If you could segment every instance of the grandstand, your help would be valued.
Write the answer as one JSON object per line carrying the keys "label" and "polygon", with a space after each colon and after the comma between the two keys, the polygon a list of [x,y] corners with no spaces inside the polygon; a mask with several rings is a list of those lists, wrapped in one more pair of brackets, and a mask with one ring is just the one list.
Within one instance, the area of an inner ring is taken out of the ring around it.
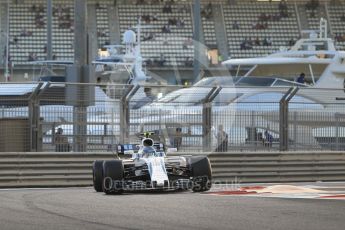
{"label": "grandstand", "polygon": [[[152,60],[159,59],[162,54],[167,60],[166,65],[170,66],[175,65],[182,66],[187,57],[193,58],[193,46],[187,42],[185,47],[183,47],[185,41],[193,36],[191,8],[189,4],[181,3],[183,4],[174,4],[171,8],[171,13],[163,13],[163,4],[153,5],[143,5],[123,4],[118,6],[120,29],[121,33],[123,33],[137,24],[138,16],[149,17],[154,17],[154,19],[143,20],[144,27],[143,32],[143,37],[152,34],[153,38],[143,42],[142,49],[142,56]],[[171,31],[162,32],[163,27],[169,25]],[[169,24],[169,20],[180,20],[183,22],[178,25],[174,21]],[[148,27],[145,29],[145,25]]]}
{"label": "grandstand", "polygon": [[345,10],[345,4],[343,5],[333,5],[329,6],[329,13],[330,17],[329,20],[331,27],[333,36],[340,35],[338,36],[343,36],[343,39],[339,39],[343,41],[340,41],[338,40],[337,44],[341,50],[345,50],[345,21],[342,21],[341,18],[344,14]]}
{"label": "grandstand", "polygon": [[[296,14],[293,5],[288,4],[288,11],[287,9],[288,16],[276,20],[268,19],[259,21],[259,18],[264,14],[267,18],[279,14],[278,7],[278,3],[258,2],[249,4],[241,2],[241,3],[234,5],[224,5],[223,9],[226,26],[230,56],[237,58],[241,58],[266,55],[278,50],[282,46],[287,46],[290,39],[297,39],[299,35],[299,29]],[[250,49],[241,49],[241,42],[247,39],[254,43],[257,38],[261,43],[257,45],[253,44]],[[258,29],[254,28],[258,23],[267,24],[267,28]],[[265,38],[272,40],[272,45],[266,45],[262,44]],[[233,28],[233,24],[236,20],[239,27],[237,28]]]}
{"label": "grandstand", "polygon": [[[278,50],[283,46],[291,45],[289,41],[299,39],[302,30],[313,29],[318,29],[320,16],[328,19],[331,36],[338,36],[338,44],[340,49],[345,49],[345,22],[341,18],[345,11],[345,3],[341,1],[321,1],[316,9],[305,8],[306,1],[286,1],[283,13],[279,2],[269,1],[228,1],[218,0],[209,5],[209,1],[202,1],[202,15],[201,19],[202,37],[201,41],[211,49],[218,49],[220,53],[227,57],[240,58],[266,55]],[[121,34],[126,30],[136,25],[139,17],[146,28],[143,31],[142,55],[147,60],[153,61],[148,68],[168,68],[172,66],[191,67],[186,61],[193,59],[194,52],[192,39],[194,17],[192,9],[193,1],[174,1],[169,11],[164,10],[165,1],[155,1],[151,5],[151,0],[137,1],[89,0],[88,4],[89,22],[89,35],[92,34],[92,48],[99,48],[112,42],[121,40]],[[44,60],[46,56],[46,37],[47,27],[46,0],[10,0],[9,8],[7,12],[7,1],[1,1],[0,6],[1,10],[0,25],[2,31],[7,31],[6,17],[9,12],[9,31],[11,63],[17,67],[24,66],[30,60]],[[72,60],[74,55],[73,0],[53,0],[53,57],[58,60]],[[157,66],[152,64],[155,60],[163,57],[166,61],[164,66]],[[5,40],[2,32],[0,51],[4,54],[6,47]],[[1,55],[0,60],[4,61],[4,55]]]}

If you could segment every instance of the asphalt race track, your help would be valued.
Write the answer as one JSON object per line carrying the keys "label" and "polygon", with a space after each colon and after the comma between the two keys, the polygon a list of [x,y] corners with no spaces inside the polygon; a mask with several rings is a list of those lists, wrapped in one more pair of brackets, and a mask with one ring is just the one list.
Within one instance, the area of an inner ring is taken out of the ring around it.
{"label": "asphalt race track", "polygon": [[253,229],[277,230],[282,229],[301,229],[306,230],[310,229],[335,230],[344,229],[345,223],[345,200],[299,199],[290,199],[259,197],[231,196],[219,196],[188,192],[158,193],[134,193],[119,195],[106,195],[94,192],[93,188],[68,188],[64,189],[24,189],[0,190],[0,230],[14,229],[18,230],[23,229],[37,230],[42,229],[86,229],[176,229],[244,229],[248,230]]}

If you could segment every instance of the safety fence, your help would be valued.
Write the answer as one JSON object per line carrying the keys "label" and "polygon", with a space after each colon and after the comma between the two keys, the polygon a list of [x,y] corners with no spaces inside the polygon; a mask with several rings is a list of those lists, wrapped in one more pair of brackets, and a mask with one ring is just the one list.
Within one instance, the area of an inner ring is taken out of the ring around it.
{"label": "safety fence", "polygon": [[[244,183],[263,182],[286,182],[319,181],[345,181],[345,152],[332,152],[250,152],[242,153],[238,152],[226,153],[207,153],[211,163],[214,183],[223,183],[235,185]],[[95,160],[110,160],[116,158],[115,154],[102,152],[96,153],[58,153],[44,152],[36,153],[33,152],[29,153],[0,153],[0,188],[23,187],[61,187],[92,186],[92,162]],[[189,153],[192,154],[201,154],[199,153]]]}
{"label": "safety fence", "polygon": [[175,148],[179,152],[258,152],[314,150],[312,151],[345,150],[345,99],[343,90],[335,89],[318,89],[310,87],[232,87],[217,85],[192,87],[151,85],[142,86],[57,83],[40,83],[12,84],[0,84],[0,152],[100,152],[115,151],[117,144],[129,143],[138,144],[144,133],[149,133],[151,138],[158,142],[164,143],[167,148]]}

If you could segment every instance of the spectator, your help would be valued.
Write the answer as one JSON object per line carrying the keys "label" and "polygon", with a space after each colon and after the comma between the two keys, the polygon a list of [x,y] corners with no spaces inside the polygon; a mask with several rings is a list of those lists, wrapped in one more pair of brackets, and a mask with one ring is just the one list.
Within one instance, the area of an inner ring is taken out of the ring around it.
{"label": "spectator", "polygon": [[185,23],[184,19],[178,19],[176,23],[177,28],[184,28],[185,24]]}
{"label": "spectator", "polygon": [[224,152],[228,151],[228,134],[224,131],[223,126],[224,125],[219,125],[218,127],[218,131],[216,135],[217,141],[217,145],[216,152]]}
{"label": "spectator", "polygon": [[159,60],[157,61],[159,66],[162,67],[165,65],[166,61],[166,60],[163,54],[161,52]]}
{"label": "spectator", "polygon": [[310,0],[307,4],[306,2],[305,8],[308,10],[312,10],[312,11],[316,10],[319,6],[319,1],[317,0]]}
{"label": "spectator", "polygon": [[163,25],[162,32],[163,33],[171,33],[170,25],[165,25],[164,27]]}
{"label": "spectator", "polygon": [[44,13],[44,9],[45,9],[43,5],[44,4],[40,4],[37,9],[38,12],[40,13]]}
{"label": "spectator", "polygon": [[340,21],[345,22],[345,13],[342,13],[344,14],[340,17]]}
{"label": "spectator", "polygon": [[149,66],[153,66],[153,62],[151,58],[148,58],[147,60],[146,58],[145,65],[151,67]]}
{"label": "spectator", "polygon": [[177,25],[177,20],[174,18],[169,18],[168,21],[168,25]]}
{"label": "spectator", "polygon": [[188,46],[192,46],[193,45],[193,41],[191,37],[187,38],[183,43],[183,49],[186,49],[184,50],[188,49]]}
{"label": "spectator", "polygon": [[310,13],[310,17],[316,17],[316,16],[315,12],[319,6],[319,1],[317,0],[310,0],[307,4],[306,2],[305,8],[306,10],[310,10],[311,11]]}
{"label": "spectator", "polygon": [[145,34],[143,38],[143,42],[144,41],[154,40],[154,34],[152,33],[147,33],[149,34]]}
{"label": "spectator", "polygon": [[271,20],[274,21],[280,21],[283,16],[280,14],[274,14],[271,16]]}
{"label": "spectator", "polygon": [[151,16],[151,21],[158,21],[158,17],[157,14],[153,14],[155,15]]}
{"label": "spectator", "polygon": [[305,74],[303,73],[302,72],[298,78],[297,78],[296,82],[298,83],[305,84]]}
{"label": "spectator", "polygon": [[63,8],[61,4],[60,3],[57,9],[57,13],[59,18],[62,16],[63,12]]}
{"label": "spectator", "polygon": [[28,61],[36,61],[37,59],[37,54],[33,52],[30,52],[28,56]]}
{"label": "spectator", "polygon": [[35,4],[33,4],[30,9],[31,12],[36,12],[37,8]]}
{"label": "spectator", "polygon": [[180,127],[176,128],[176,130],[173,140],[173,147],[177,149],[177,150],[181,150],[180,149],[182,145],[182,128],[178,128]]}
{"label": "spectator", "polygon": [[185,62],[185,66],[188,67],[193,67],[193,59],[190,57],[186,57]]}
{"label": "spectator", "polygon": [[188,13],[188,9],[186,5],[185,4],[181,4],[178,9],[178,12],[181,13]]}
{"label": "spectator", "polygon": [[248,46],[252,47],[253,46],[253,42],[251,37],[249,37],[246,41]]}
{"label": "spectator", "polygon": [[270,19],[270,16],[266,15],[266,13],[261,13],[261,14],[258,18],[259,21],[264,21],[262,22],[267,21]]}
{"label": "spectator", "polygon": [[263,41],[263,45],[266,46],[271,46],[272,45],[272,41],[271,38],[266,37]]}
{"label": "spectator", "polygon": [[261,42],[258,36],[257,36],[254,42],[255,45],[257,46],[261,46]]}
{"label": "spectator", "polygon": [[209,19],[211,18],[213,14],[212,8],[212,4],[210,1],[207,6],[202,10],[201,15],[206,18]]}
{"label": "spectator", "polygon": [[172,8],[170,4],[169,3],[165,3],[165,5],[163,7],[163,13],[172,13]]}
{"label": "spectator", "polygon": [[144,5],[145,4],[145,0],[137,0],[136,3],[136,5]]}
{"label": "spectator", "polygon": [[268,46],[272,46],[272,41],[271,37],[268,37],[267,42]]}
{"label": "spectator", "polygon": [[164,36],[164,39],[162,45],[165,46],[169,45],[167,36]]}
{"label": "spectator", "polygon": [[13,43],[18,49],[18,44],[19,40],[17,36],[14,36],[13,39]]}
{"label": "spectator", "polygon": [[55,145],[55,151],[58,152],[69,152],[70,150],[70,148],[67,137],[64,135],[63,134],[63,130],[62,128],[58,128],[57,132],[55,133],[55,137],[54,141]]}
{"label": "spectator", "polygon": [[343,35],[339,33],[338,32],[335,36],[335,40],[338,42],[344,42],[345,40],[345,35]]}
{"label": "spectator", "polygon": [[247,50],[252,49],[252,47],[253,43],[252,43],[251,39],[245,38],[243,42],[242,42],[240,46],[241,48],[241,50]]}
{"label": "spectator", "polygon": [[243,50],[247,50],[252,49],[252,45],[251,44],[246,37],[244,41],[242,41],[242,43],[240,45],[240,49]]}
{"label": "spectator", "polygon": [[291,38],[288,42],[289,47],[290,46],[292,46],[296,43],[295,42],[294,38]]}
{"label": "spectator", "polygon": [[239,25],[236,19],[233,23],[232,28],[235,29],[240,29]]}
{"label": "spectator", "polygon": [[265,129],[264,136],[265,134],[264,146],[271,147],[272,147],[273,140],[273,136],[266,130]]}
{"label": "spectator", "polygon": [[97,9],[101,9],[100,3],[98,2],[96,2],[95,7]]}
{"label": "spectator", "polygon": [[106,29],[100,29],[102,30],[98,30],[97,35],[98,33],[98,37],[107,37],[107,34]]}
{"label": "spectator", "polygon": [[32,36],[33,33],[30,31],[29,31],[25,28],[23,28],[20,33],[20,36],[24,36],[22,37],[28,36]]}
{"label": "spectator", "polygon": [[44,28],[45,23],[43,19],[41,17],[37,17],[35,20],[35,24],[37,28]]}
{"label": "spectator", "polygon": [[185,50],[189,49],[188,48],[188,44],[187,46],[186,41],[184,41],[182,45],[182,48]]}
{"label": "spectator", "polygon": [[141,18],[144,22],[148,24],[151,23],[151,16],[149,15],[142,15]]}
{"label": "spectator", "polygon": [[279,13],[281,17],[288,17],[288,8],[285,0],[283,0],[279,3],[278,10],[279,8]]}

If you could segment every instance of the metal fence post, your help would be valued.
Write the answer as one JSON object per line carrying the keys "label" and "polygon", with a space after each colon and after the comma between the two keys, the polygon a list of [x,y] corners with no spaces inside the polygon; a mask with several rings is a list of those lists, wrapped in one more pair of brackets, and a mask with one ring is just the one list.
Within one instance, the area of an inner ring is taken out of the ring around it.
{"label": "metal fence post", "polygon": [[120,103],[120,142],[123,143],[128,143],[129,139],[130,118],[130,110],[129,103],[132,96],[139,90],[140,86],[137,85],[137,86],[130,85],[126,92],[124,94],[121,98]]}
{"label": "metal fence post", "polygon": [[279,123],[279,147],[280,151],[288,151],[289,141],[289,113],[288,109],[290,100],[294,97],[297,92],[299,88],[297,87],[292,87],[284,94],[279,103],[280,106],[279,111],[280,120]]}
{"label": "metal fence post", "polygon": [[252,111],[250,112],[251,116],[251,125],[249,133],[249,137],[250,145],[253,146],[254,151],[257,149],[255,149],[256,147],[256,135],[257,131],[255,127],[256,127],[255,124],[255,111]]}
{"label": "metal fence post", "polygon": [[295,141],[294,142],[294,150],[298,149],[297,148],[297,142],[296,144],[297,135],[297,111],[295,111],[294,114],[293,119],[294,117],[293,129],[294,131],[293,136]]}
{"label": "metal fence post", "polygon": [[339,115],[338,117],[336,113],[335,115],[336,124],[335,127],[335,141],[336,141],[335,145],[336,145],[335,147],[338,152],[339,150],[339,124],[340,126],[339,122],[339,118],[340,120]]}
{"label": "metal fence post", "polygon": [[202,132],[203,152],[207,152],[211,151],[212,141],[212,102],[217,95],[218,95],[221,90],[221,87],[213,87],[206,97],[203,99],[202,118]]}
{"label": "metal fence post", "polygon": [[[28,122],[29,126],[30,152],[36,152],[41,151],[40,141],[42,135],[40,131],[40,106],[39,97],[42,92],[43,91],[40,92],[43,83],[39,83],[28,99],[28,114],[29,120]],[[46,89],[47,85],[49,86],[49,82],[43,90]]]}
{"label": "metal fence post", "polygon": [[211,140],[212,118],[212,106],[210,102],[205,102],[207,103],[203,103],[202,114],[202,124],[203,136],[202,140],[203,144],[203,151],[205,152],[209,152],[211,148]]}

